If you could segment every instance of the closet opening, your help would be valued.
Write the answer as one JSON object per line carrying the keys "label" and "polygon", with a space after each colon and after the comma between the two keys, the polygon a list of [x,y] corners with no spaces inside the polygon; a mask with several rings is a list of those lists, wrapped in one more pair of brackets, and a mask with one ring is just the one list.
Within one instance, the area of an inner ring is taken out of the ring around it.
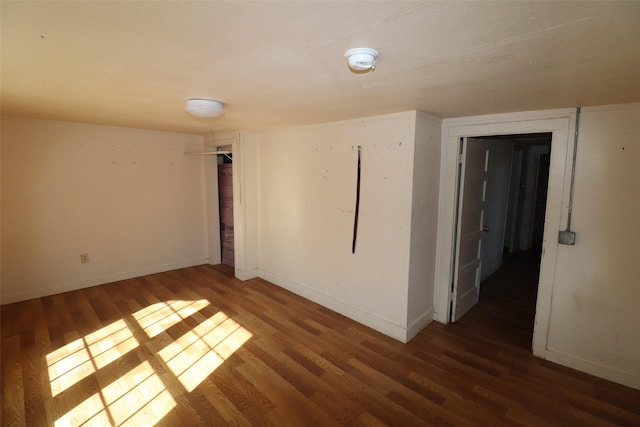
{"label": "closet opening", "polygon": [[217,166],[218,188],[219,221],[220,233],[220,242],[221,264],[233,267],[235,266],[234,258],[234,226],[233,203],[233,159],[231,153],[217,154],[218,165]]}

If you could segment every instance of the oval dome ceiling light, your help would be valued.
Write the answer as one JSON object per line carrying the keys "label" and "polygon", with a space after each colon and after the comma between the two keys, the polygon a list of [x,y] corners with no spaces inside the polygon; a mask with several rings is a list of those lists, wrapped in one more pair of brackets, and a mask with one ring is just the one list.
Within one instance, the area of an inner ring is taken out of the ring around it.
{"label": "oval dome ceiling light", "polygon": [[377,50],[369,48],[356,48],[348,50],[345,54],[350,68],[355,71],[371,71],[375,69],[375,61],[379,54]]}
{"label": "oval dome ceiling light", "polygon": [[185,107],[185,111],[191,115],[200,118],[212,118],[220,116],[224,111],[224,106],[222,102],[215,100],[199,98],[191,98],[186,100]]}

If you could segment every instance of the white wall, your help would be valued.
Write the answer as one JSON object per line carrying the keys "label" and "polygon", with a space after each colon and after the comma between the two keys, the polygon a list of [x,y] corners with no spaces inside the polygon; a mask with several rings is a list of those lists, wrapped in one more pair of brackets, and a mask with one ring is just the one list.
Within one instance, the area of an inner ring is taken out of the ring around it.
{"label": "white wall", "polygon": [[583,109],[580,121],[580,135],[578,144],[572,228],[577,234],[575,246],[559,246],[548,337],[548,349],[551,353],[551,359],[640,388],[640,308],[640,251],[638,247],[640,239],[640,127],[640,103],[631,105]]}
{"label": "white wall", "polygon": [[[202,136],[50,121],[2,117],[2,302],[6,303],[170,269],[205,263],[207,259],[204,162],[201,156],[184,156],[183,151],[196,147],[202,148]],[[80,264],[80,253],[89,253],[89,264]]]}
{"label": "white wall", "polygon": [[439,179],[440,171],[440,147],[442,120],[420,112],[416,116],[416,129],[413,172],[413,183],[409,274],[407,312],[407,339],[414,338],[433,318],[435,264],[438,204]]}
{"label": "white wall", "polygon": [[[505,229],[511,177],[511,162],[513,150],[513,143],[509,141],[493,140],[488,144],[489,152],[489,162],[484,224],[490,228],[489,232],[484,233],[482,243],[482,259],[481,280],[485,279],[499,268],[502,264]],[[475,139],[469,139],[469,143],[473,144]]]}
{"label": "white wall", "polygon": [[[364,119],[260,133],[258,144],[259,184],[260,276],[400,340],[407,340],[407,314],[411,213],[416,111]],[[351,254],[356,188],[357,146],[362,146],[360,211],[356,252]]]}
{"label": "white wall", "polygon": [[257,135],[252,132],[239,132],[233,147],[234,227],[235,276],[243,281],[259,276],[259,253],[258,242],[259,236],[258,225],[258,173],[259,169],[258,156]]}

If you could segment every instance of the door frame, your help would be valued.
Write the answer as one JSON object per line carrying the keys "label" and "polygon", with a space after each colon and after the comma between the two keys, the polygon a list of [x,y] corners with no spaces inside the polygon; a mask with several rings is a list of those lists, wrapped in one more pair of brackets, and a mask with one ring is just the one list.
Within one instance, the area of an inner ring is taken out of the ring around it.
{"label": "door frame", "polygon": [[[258,160],[257,134],[251,132],[227,132],[215,134],[212,141],[205,143],[207,147],[232,146],[233,160],[232,166],[233,182],[234,258],[235,270],[235,277],[243,281],[258,277],[258,193],[257,186]],[[210,264],[219,264],[221,255],[219,247],[220,243],[217,179],[217,161],[214,156],[207,156],[209,159],[207,165],[207,211]]]}
{"label": "door frame", "polygon": [[552,132],[549,181],[542,253],[532,348],[535,355],[544,356],[547,349],[547,339],[558,247],[557,239],[558,233],[567,216],[566,200],[569,193],[572,152],[573,148],[570,142],[570,131],[575,128],[575,111],[569,109],[470,117],[458,119],[444,119],[443,124],[443,134],[441,144],[441,162],[435,281],[434,320],[443,323],[449,323],[450,311],[451,286],[454,275],[454,252],[456,234],[455,223],[455,211],[457,196],[458,155],[460,138],[547,132]]}

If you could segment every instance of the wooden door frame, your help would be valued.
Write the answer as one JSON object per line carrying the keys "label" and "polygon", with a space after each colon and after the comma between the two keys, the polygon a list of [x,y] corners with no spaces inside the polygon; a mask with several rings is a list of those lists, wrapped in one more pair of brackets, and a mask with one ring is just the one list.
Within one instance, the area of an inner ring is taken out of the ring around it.
{"label": "wooden door frame", "polygon": [[[255,133],[249,132],[228,132],[214,135],[213,140],[207,144],[211,147],[232,145],[233,158],[232,168],[233,178],[234,251],[235,277],[241,280],[247,280],[258,277],[258,223],[257,205],[258,201],[257,186],[257,137]],[[209,183],[207,208],[210,264],[220,264],[220,251],[215,248],[220,246],[217,180],[217,162],[215,158],[207,164],[208,183]]]}
{"label": "wooden door frame", "polygon": [[472,117],[457,119],[447,119],[443,121],[437,242],[435,284],[434,320],[444,323],[449,323],[450,313],[451,286],[454,270],[455,209],[457,193],[458,142],[463,138],[499,135],[552,132],[549,185],[547,197],[546,217],[534,331],[532,347],[535,355],[544,356],[547,348],[547,339],[558,246],[557,236],[562,224],[566,220],[567,210],[563,201],[567,198],[570,181],[572,147],[570,143],[570,131],[575,125],[575,110],[556,110]]}

